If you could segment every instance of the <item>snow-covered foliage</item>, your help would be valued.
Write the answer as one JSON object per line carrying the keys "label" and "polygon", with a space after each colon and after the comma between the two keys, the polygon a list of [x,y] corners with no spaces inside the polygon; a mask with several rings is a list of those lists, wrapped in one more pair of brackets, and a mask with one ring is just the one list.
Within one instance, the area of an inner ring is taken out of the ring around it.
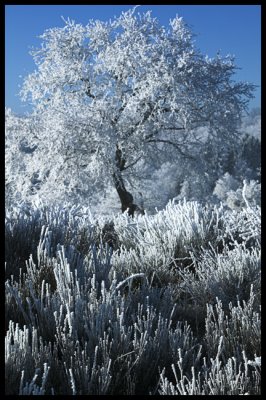
{"label": "snow-covered foliage", "polygon": [[247,116],[245,116],[242,120],[241,126],[241,130],[246,134],[250,136],[252,136],[260,140],[261,142],[261,111],[259,107],[253,109],[249,112]]}
{"label": "snow-covered foliage", "polygon": [[237,212],[222,206],[204,206],[197,202],[170,202],[166,208],[151,216],[141,215],[133,219],[124,213],[107,217],[92,215],[88,208],[78,206],[52,207],[23,205],[6,210],[6,310],[5,315],[6,337],[5,351],[6,361],[6,394],[41,395],[87,395],[224,394],[260,394],[260,207],[248,204]]}
{"label": "snow-covered foliage", "polygon": [[[85,27],[68,19],[63,28],[48,29],[43,33],[41,47],[32,52],[37,70],[25,79],[21,94],[23,99],[33,103],[33,114],[19,117],[6,108],[6,120],[5,325],[6,395],[227,395],[260,394],[260,364],[261,243],[260,170],[261,162],[260,111],[256,110],[241,120],[254,86],[232,80],[236,67],[232,57],[205,58],[195,47],[192,34],[182,19],[177,16],[164,28],[149,13],[137,14],[135,8],[108,22],[90,21]],[[134,198],[134,214],[118,212],[132,202]]]}
{"label": "snow-covered foliage", "polygon": [[[194,151],[194,160],[180,158],[177,154],[175,159],[160,164],[154,159],[148,164],[141,163],[143,174],[135,175],[134,184],[131,180],[131,192],[139,205],[142,201],[146,211],[153,214],[156,209],[162,209],[170,199],[181,200],[185,198],[192,201],[211,202],[224,201],[229,207],[238,209],[239,205],[244,205],[242,195],[243,181],[247,180],[248,200],[260,204],[260,180],[261,152],[260,131],[258,126],[249,134],[245,133],[250,127],[257,125],[258,113],[243,124],[242,129],[243,134],[239,140],[235,140],[234,146],[225,143],[217,147],[209,143],[203,152]],[[26,170],[31,162],[35,148],[27,145],[26,139],[33,124],[29,122],[30,117],[16,117],[10,110],[6,110],[6,205],[17,204],[23,197],[32,202],[40,197],[39,189],[42,184],[42,201],[48,205],[61,198],[60,185],[57,192],[46,192],[45,197],[43,183],[36,172],[31,177]],[[87,196],[81,196],[80,203],[89,207],[94,213],[109,215],[120,210],[118,195],[111,181],[99,194],[91,193]],[[30,179],[30,191],[27,187],[27,179]],[[38,125],[35,120],[35,129]]]}
{"label": "snow-covered foliage", "polygon": [[26,195],[30,196],[31,193],[30,188],[32,188],[34,184],[31,180],[32,177],[28,175],[28,165],[31,165],[33,154],[37,147],[31,144],[31,137],[36,129],[34,118],[21,117],[14,115],[10,109],[5,109],[5,176],[6,198],[6,205],[14,204],[22,199],[23,193],[22,187],[26,186],[27,190]]}
{"label": "snow-covered foliage", "polygon": [[[193,35],[181,17],[176,16],[167,27],[160,26],[158,20],[149,13],[137,13],[134,8],[107,22],[91,20],[84,26],[68,19],[63,28],[54,28],[46,30],[41,37],[41,47],[31,52],[37,69],[26,78],[21,91],[22,99],[32,102],[34,111],[31,117],[38,122],[38,128],[27,132],[27,139],[30,146],[37,149],[27,159],[24,183],[19,189],[24,199],[28,196],[33,179],[37,180],[34,193],[43,199],[81,201],[98,193],[102,195],[105,189],[114,184],[114,174],[117,174],[116,145],[122,153],[123,167],[120,171],[127,186],[140,191],[140,182],[150,170],[150,164],[157,163],[156,168],[166,162],[179,160],[182,156],[188,159],[195,153],[199,154],[208,141],[221,152],[233,142],[239,128],[241,117],[253,92],[253,85],[233,80],[236,66],[232,57],[223,57],[219,55],[212,59],[201,54],[194,44]],[[163,207],[167,200],[162,199]]]}
{"label": "snow-covered foliage", "polygon": [[213,193],[219,200],[227,204],[228,208],[239,210],[248,203],[250,203],[254,205],[258,204],[259,206],[261,203],[261,184],[257,181],[252,180],[249,182],[244,181],[243,185],[239,185],[239,182],[233,177],[227,173],[217,181]]}

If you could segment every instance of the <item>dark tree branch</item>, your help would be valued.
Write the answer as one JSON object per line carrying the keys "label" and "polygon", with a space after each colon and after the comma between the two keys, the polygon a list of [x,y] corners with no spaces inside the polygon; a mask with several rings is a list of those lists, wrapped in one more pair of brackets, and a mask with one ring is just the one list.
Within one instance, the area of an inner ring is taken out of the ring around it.
{"label": "dark tree branch", "polygon": [[183,157],[193,160],[195,160],[195,158],[190,155],[183,152],[180,148],[180,146],[173,142],[169,140],[163,139],[150,139],[145,142],[147,143],[165,143],[174,146]]}
{"label": "dark tree branch", "polygon": [[94,99],[97,97],[91,93],[91,89],[89,80],[84,78],[81,78],[81,81],[85,82],[87,85],[86,90],[85,94],[86,92],[86,95]]}
{"label": "dark tree branch", "polygon": [[116,145],[116,152],[115,156],[116,166],[117,167],[119,171],[123,171],[125,169],[125,165],[126,161],[124,158],[122,154],[122,150],[120,149],[118,145]]}
{"label": "dark tree branch", "polygon": [[[126,211],[128,208],[129,215],[134,216],[134,212],[138,210],[138,211],[143,212],[143,210],[135,204],[133,202],[133,196],[126,189],[121,172],[122,171],[129,167],[130,165],[125,168],[125,165],[126,161],[123,157],[122,152],[118,145],[116,145],[116,152],[115,159],[116,163],[117,171],[113,173],[113,178],[115,187],[119,197],[121,204],[121,208],[122,212]],[[135,164],[138,160],[131,164],[131,166]]]}
{"label": "dark tree branch", "polygon": [[133,166],[139,161],[141,160],[142,156],[141,156],[139,157],[135,160],[135,161],[130,164],[128,164],[125,168],[124,166],[124,170],[125,170]]}

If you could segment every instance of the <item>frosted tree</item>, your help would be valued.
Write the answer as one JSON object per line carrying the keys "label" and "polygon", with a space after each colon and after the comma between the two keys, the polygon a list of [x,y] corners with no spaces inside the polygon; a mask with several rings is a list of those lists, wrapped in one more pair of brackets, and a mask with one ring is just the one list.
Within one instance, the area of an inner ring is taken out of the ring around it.
{"label": "frosted tree", "polygon": [[[143,14],[135,12],[136,7],[107,22],[92,20],[85,26],[65,19],[65,27],[46,30],[42,36],[42,47],[32,52],[37,69],[25,79],[21,94],[23,100],[31,102],[34,108],[34,115],[40,119],[40,127],[31,139],[36,149],[29,165],[29,175],[37,173],[42,181],[41,190],[52,193],[63,193],[67,195],[88,195],[102,190],[111,183],[116,188],[121,204],[122,211],[128,210],[132,216],[137,208],[129,187],[143,177],[146,163],[151,161],[164,162],[178,157],[191,157],[191,148],[203,146],[209,140],[232,141],[237,132],[241,115],[252,95],[253,85],[232,80],[236,67],[232,56],[207,58],[196,49],[191,31],[180,17],[173,18],[166,29],[148,12]],[[201,134],[203,126],[205,135]]]}
{"label": "frosted tree", "polygon": [[11,108],[6,108],[5,111],[5,201],[7,206],[22,199],[23,186],[25,190],[25,194],[34,193],[34,176],[28,176],[27,167],[31,163],[31,159],[36,148],[36,146],[32,146],[30,142],[37,128],[34,119],[26,116],[18,116],[12,113]]}

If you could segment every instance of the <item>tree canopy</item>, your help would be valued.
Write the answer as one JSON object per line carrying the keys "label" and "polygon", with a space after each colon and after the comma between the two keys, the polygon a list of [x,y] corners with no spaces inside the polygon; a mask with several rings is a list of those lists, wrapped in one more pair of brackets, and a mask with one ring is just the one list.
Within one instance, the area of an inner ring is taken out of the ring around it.
{"label": "tree canopy", "polygon": [[46,30],[41,37],[42,43],[40,48],[31,52],[37,69],[25,79],[21,93],[22,99],[32,103],[35,129],[28,132],[27,140],[35,150],[27,166],[28,176],[37,175],[41,183],[40,192],[51,193],[55,196],[88,196],[112,182],[116,189],[122,205],[131,207],[134,199],[125,187],[143,177],[148,163],[158,163],[178,157],[190,158],[195,148],[200,148],[211,141],[230,143],[237,134],[242,114],[253,92],[253,84],[233,81],[236,67],[233,57],[218,54],[213,59],[203,55],[195,46],[193,34],[182,18],[177,16],[171,20],[168,27],[164,27],[148,12],[141,15],[134,8],[109,21],[90,20],[86,26],[67,19],[63,28],[54,28]]}

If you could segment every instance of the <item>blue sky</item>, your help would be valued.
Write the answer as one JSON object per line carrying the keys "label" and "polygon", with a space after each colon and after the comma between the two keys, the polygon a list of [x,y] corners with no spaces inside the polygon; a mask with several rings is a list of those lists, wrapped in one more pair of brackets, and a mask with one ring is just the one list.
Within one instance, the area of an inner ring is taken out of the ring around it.
{"label": "blue sky", "polygon": [[[255,99],[250,102],[250,107],[260,107],[261,91],[261,7],[257,5],[146,5],[138,8],[139,13],[152,9],[152,15],[158,19],[162,25],[166,26],[170,20],[177,14],[183,17],[196,35],[196,45],[203,53],[213,57],[219,49],[222,55],[233,54],[236,58],[236,65],[242,69],[237,71],[236,80],[249,81],[259,86],[255,93]],[[78,23],[87,24],[89,19],[109,20],[134,6],[127,5],[5,5],[5,58],[6,106],[11,107],[14,112],[22,114],[29,110],[26,104],[21,102],[17,94],[25,76],[34,71],[35,65],[29,53],[31,47],[40,47],[41,41],[38,37],[48,28],[65,26],[61,16],[73,19]]]}

